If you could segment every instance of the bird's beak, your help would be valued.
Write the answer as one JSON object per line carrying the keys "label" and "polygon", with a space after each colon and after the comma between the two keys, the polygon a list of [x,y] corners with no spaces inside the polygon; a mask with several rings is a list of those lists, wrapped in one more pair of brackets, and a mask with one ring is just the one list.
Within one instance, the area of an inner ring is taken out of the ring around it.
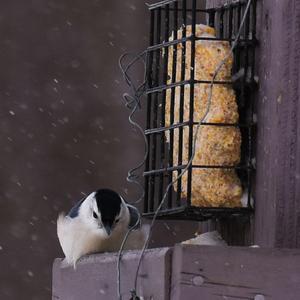
{"label": "bird's beak", "polygon": [[104,225],[106,232],[108,236],[111,234],[111,226],[107,224],[108,225]]}

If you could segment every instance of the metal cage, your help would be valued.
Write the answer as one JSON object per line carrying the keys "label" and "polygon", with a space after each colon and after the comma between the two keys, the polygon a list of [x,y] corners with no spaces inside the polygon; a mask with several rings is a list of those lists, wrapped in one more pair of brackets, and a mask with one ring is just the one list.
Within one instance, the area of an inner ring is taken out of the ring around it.
{"label": "metal cage", "polygon": [[[174,105],[171,109],[170,126],[166,126],[165,118],[166,92],[169,88],[174,102],[174,91],[177,86],[183,91],[185,85],[190,84],[190,95],[187,99],[181,91],[180,102],[188,101],[193,111],[194,104],[193,89],[196,84],[211,83],[206,81],[196,80],[192,71],[190,80],[185,80],[184,72],[186,63],[184,55],[187,41],[191,42],[191,71],[195,65],[195,44],[197,40],[206,40],[211,38],[195,36],[195,24],[206,24],[216,29],[216,36],[215,41],[227,41],[231,44],[236,37],[247,1],[232,1],[221,7],[199,7],[199,1],[198,0],[164,1],[149,6],[150,14],[150,44],[147,50],[147,120],[145,132],[148,141],[149,149],[144,171],[145,185],[144,216],[152,216],[162,200],[166,187],[173,179],[172,173],[180,174],[185,166],[182,162],[182,149],[183,145],[182,132],[184,126],[189,127],[189,155],[191,155],[193,134],[193,125],[197,124],[191,111],[189,122],[183,122],[183,108],[181,108],[179,123],[174,124]],[[209,218],[249,214],[254,210],[251,201],[253,195],[254,157],[253,144],[255,124],[254,111],[254,94],[256,86],[254,72],[255,62],[256,28],[256,1],[252,1],[237,46],[234,50],[234,56],[232,72],[232,82],[215,81],[214,84],[229,84],[233,86],[237,99],[239,115],[239,124],[211,123],[202,123],[203,126],[236,126],[240,128],[242,135],[241,162],[237,165],[228,166],[220,165],[190,165],[187,174],[187,197],[182,199],[182,180],[178,180],[177,189],[171,188],[157,218],[174,219],[205,220]],[[235,169],[241,181],[244,188],[248,190],[248,202],[247,207],[226,208],[220,207],[196,207],[191,205],[192,181],[193,172],[194,168],[218,168]],[[177,44],[183,45],[183,55],[181,56],[182,72],[180,81],[176,81],[176,74],[168,77],[168,48],[172,48],[174,52],[171,64],[176,64]],[[173,164],[174,138],[174,130],[179,130],[179,153],[178,164]],[[185,26],[191,24],[192,34],[186,37]],[[176,31],[182,27],[182,37],[178,38]],[[169,143],[166,141],[165,134],[168,130],[170,137]]]}

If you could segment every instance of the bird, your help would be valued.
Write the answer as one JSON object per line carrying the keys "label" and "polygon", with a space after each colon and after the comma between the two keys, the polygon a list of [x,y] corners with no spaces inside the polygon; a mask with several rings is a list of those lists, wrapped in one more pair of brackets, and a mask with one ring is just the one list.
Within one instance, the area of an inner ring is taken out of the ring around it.
{"label": "bird", "polygon": [[68,266],[73,265],[76,269],[76,264],[80,257],[91,253],[114,252],[119,251],[123,240],[129,229],[133,229],[130,234],[124,247],[124,250],[141,249],[145,243],[146,237],[146,226],[141,226],[141,218],[138,209],[128,203],[116,192],[110,189],[98,189],[87,196],[75,204],[66,216],[64,213],[59,214],[57,221],[57,233],[60,244],[65,256],[64,264]]}

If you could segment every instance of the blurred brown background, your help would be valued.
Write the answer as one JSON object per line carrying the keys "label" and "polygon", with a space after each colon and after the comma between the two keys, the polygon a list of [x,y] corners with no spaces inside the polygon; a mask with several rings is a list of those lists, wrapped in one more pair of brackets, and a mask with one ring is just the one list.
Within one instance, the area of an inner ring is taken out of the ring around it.
{"label": "blurred brown background", "polygon": [[[132,129],[127,120],[129,111],[125,109],[121,96],[127,89],[118,66],[118,58],[126,51],[138,52],[146,47],[148,39],[148,11],[143,1],[135,0],[121,1],[85,0],[11,0],[0,3],[0,107],[1,152],[0,157],[0,220],[1,224],[0,235],[0,299],[51,299],[51,267],[54,258],[63,256],[56,237],[56,219],[59,211],[67,211],[78,199],[99,187],[111,187],[129,200],[137,198],[137,188],[125,182],[127,171],[143,158],[143,141]],[[165,238],[160,239],[156,232],[152,245],[167,245],[181,239],[185,231],[192,235],[194,231],[180,223],[175,224],[162,222],[159,231]],[[143,113],[139,118],[143,122]]]}

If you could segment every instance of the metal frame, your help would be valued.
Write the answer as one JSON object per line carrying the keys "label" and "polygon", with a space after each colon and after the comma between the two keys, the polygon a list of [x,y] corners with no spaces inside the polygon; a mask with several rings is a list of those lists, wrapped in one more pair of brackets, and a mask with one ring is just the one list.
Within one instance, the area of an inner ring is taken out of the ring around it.
{"label": "metal frame", "polygon": [[[194,76],[195,56],[195,44],[197,40],[233,41],[239,27],[246,1],[239,1],[219,7],[206,9],[198,8],[196,0],[164,1],[149,6],[150,14],[150,44],[147,50],[147,119],[145,132],[149,147],[149,152],[146,160],[144,173],[145,183],[144,216],[153,216],[156,208],[162,199],[165,187],[172,181],[172,172],[181,173],[185,166],[182,162],[183,146],[183,127],[189,126],[189,157],[191,157],[193,140],[193,126],[198,123],[193,120],[194,85],[211,82],[203,80],[195,80]],[[178,181],[177,192],[169,191],[167,203],[158,214],[158,218],[174,219],[204,220],[216,217],[243,215],[253,212],[253,207],[250,200],[253,195],[252,181],[254,168],[253,163],[253,139],[255,126],[253,92],[256,86],[254,75],[256,36],[256,1],[252,1],[251,8],[246,19],[242,35],[234,52],[233,81],[215,81],[214,84],[231,84],[236,91],[239,110],[240,120],[239,124],[213,123],[201,123],[205,126],[236,126],[240,128],[242,133],[242,156],[240,165],[230,166],[219,166],[193,165],[188,169],[187,194],[186,205],[182,206],[181,196],[182,184],[181,180]],[[215,168],[236,169],[240,176],[244,185],[248,190],[248,207],[242,208],[215,208],[195,207],[191,206],[192,168]],[[195,36],[196,24],[205,21],[217,30],[217,39]],[[187,41],[191,41],[191,65],[190,79],[185,81],[185,54]],[[189,121],[183,121],[183,112],[184,102],[188,100],[184,95],[184,88],[185,84],[190,84],[190,102]],[[165,102],[167,89],[171,89],[171,109],[170,120],[171,126],[165,127]],[[172,83],[167,85],[168,75],[168,47],[174,47]],[[175,87],[180,87],[180,102],[179,123],[174,123]],[[177,44],[182,44],[181,81],[176,81]],[[178,127],[179,133],[178,165],[173,165],[173,154],[174,132]],[[170,148],[166,150],[165,131],[170,131]],[[192,32],[191,36],[186,37],[186,30],[184,24],[192,25]],[[182,38],[178,39],[177,30],[182,27]],[[173,32],[173,40],[169,42],[169,37]],[[162,56],[163,49],[165,54]]]}

